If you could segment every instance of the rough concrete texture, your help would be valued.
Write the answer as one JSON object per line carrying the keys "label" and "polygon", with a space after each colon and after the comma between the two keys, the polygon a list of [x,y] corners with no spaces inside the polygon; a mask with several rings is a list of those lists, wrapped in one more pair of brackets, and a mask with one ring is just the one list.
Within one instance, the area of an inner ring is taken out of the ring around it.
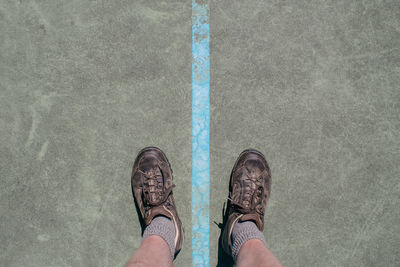
{"label": "rough concrete texture", "polygon": [[[241,1],[220,0],[211,2],[211,184],[211,220],[221,222],[222,203],[226,198],[229,175],[237,155],[246,147],[255,147],[264,152],[272,169],[272,194],[266,216],[265,238],[270,248],[284,266],[400,266],[400,167],[400,1],[309,1],[305,0]],[[216,261],[216,242],[211,242],[212,261]],[[211,238],[219,234],[218,228],[211,223]]]}
{"label": "rough concrete texture", "polygon": [[164,150],[172,163],[177,186],[174,190],[178,207],[186,232],[187,241],[177,261],[178,267],[191,260],[191,218],[190,193],[191,154],[191,3],[184,1],[58,1],[0,1],[0,173],[1,177],[0,198],[0,266],[123,266],[141,242],[140,229],[130,187],[130,173],[135,156],[142,147],[155,144]]}
{"label": "rough concrete texture", "polygon": [[[177,186],[174,190],[179,212],[186,231],[184,247],[176,262],[176,266],[191,266],[191,260],[191,125],[191,1],[14,1],[0,0],[0,266],[122,266],[140,243],[140,229],[130,190],[130,170],[136,153],[145,145],[157,145],[165,151],[173,166]],[[212,221],[221,222],[222,203],[226,197],[230,171],[238,154],[247,147],[255,147],[265,153],[272,169],[272,195],[267,212],[265,235],[269,247],[285,266],[398,266],[400,262],[400,167],[400,6],[398,1],[310,1],[300,0],[278,1],[220,1],[211,1],[211,262],[214,267],[217,262],[217,237],[220,231]]]}

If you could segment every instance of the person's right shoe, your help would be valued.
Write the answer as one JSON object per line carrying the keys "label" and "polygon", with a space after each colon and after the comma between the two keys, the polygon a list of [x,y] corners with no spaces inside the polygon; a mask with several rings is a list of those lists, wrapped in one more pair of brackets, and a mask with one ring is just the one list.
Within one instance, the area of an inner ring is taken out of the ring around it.
{"label": "person's right shoe", "polygon": [[260,152],[254,149],[249,149],[242,152],[239,156],[233,168],[230,179],[229,194],[227,208],[224,218],[223,227],[224,225],[221,241],[222,248],[228,255],[232,255],[231,245],[232,247],[231,239],[233,228],[237,222],[252,221],[256,224],[258,229],[262,231],[264,227],[264,216],[267,203],[270,195],[271,181],[270,169],[264,155]]}

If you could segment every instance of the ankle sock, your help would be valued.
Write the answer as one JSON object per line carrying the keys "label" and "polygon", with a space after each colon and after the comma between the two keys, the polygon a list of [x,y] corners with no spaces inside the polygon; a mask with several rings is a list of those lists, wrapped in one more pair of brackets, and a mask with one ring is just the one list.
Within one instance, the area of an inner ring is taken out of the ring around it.
{"label": "ankle sock", "polygon": [[175,250],[175,246],[174,242],[175,238],[175,229],[174,224],[172,220],[166,217],[162,216],[156,216],[151,222],[145,229],[143,236],[142,241],[146,239],[148,237],[152,235],[157,235],[164,239],[168,245],[171,251],[172,260],[174,258]]}
{"label": "ankle sock", "polygon": [[257,228],[256,224],[252,221],[247,221],[243,222],[237,222],[234,227],[232,233],[231,239],[232,249],[232,256],[235,261],[236,261],[237,256],[242,245],[247,241],[251,239],[258,239],[264,243],[265,246],[267,244],[266,243],[262,232]]}

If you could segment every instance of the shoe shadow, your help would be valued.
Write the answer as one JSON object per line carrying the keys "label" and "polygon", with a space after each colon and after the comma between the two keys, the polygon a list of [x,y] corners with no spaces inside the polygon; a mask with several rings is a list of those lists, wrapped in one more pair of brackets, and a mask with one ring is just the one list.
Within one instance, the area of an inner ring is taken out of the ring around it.
{"label": "shoe shadow", "polygon": [[226,254],[222,248],[220,240],[222,236],[222,231],[221,229],[221,234],[219,239],[218,252],[218,261],[216,267],[233,267],[234,265],[234,263],[232,258],[230,255]]}
{"label": "shoe shadow", "polygon": [[[141,216],[141,212],[138,204],[135,198],[133,198],[134,203],[138,218],[139,222],[140,222],[141,230],[141,234],[142,236],[144,231],[146,227],[146,226],[145,222]],[[134,190],[132,182],[131,185],[132,195],[134,195]]]}
{"label": "shoe shadow", "polygon": [[214,220],[214,222],[220,229],[220,234],[218,240],[218,261],[216,267],[230,267],[234,266],[234,263],[232,257],[226,253],[222,247],[222,243],[221,241],[223,237],[223,233],[224,227],[226,223],[227,219],[227,213],[225,210],[225,202],[222,210],[222,214],[223,222],[218,224]]}

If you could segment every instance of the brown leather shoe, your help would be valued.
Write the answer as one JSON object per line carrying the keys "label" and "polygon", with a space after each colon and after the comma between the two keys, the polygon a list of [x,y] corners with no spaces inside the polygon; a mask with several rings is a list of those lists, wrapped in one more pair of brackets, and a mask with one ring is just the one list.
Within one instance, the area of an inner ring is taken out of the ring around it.
{"label": "brown leather shoe", "polygon": [[140,151],[134,163],[133,168],[131,181],[132,183],[132,189],[136,206],[140,213],[140,217],[143,229],[150,224],[153,218],[160,215],[170,218],[174,222],[176,236],[174,241],[175,247],[175,257],[181,249],[184,237],[183,227],[178,215],[175,204],[172,190],[175,186],[173,183],[173,179],[172,170],[166,156],[159,148],[153,147],[146,147]]}
{"label": "brown leather shoe", "polygon": [[263,154],[255,149],[249,149],[242,152],[239,156],[233,168],[230,179],[229,193],[228,202],[223,224],[224,226],[221,242],[222,247],[227,254],[231,255],[231,236],[234,226],[237,222],[250,221],[254,221],[260,231],[264,229],[264,215],[267,203],[270,195],[271,179],[269,166]]}

